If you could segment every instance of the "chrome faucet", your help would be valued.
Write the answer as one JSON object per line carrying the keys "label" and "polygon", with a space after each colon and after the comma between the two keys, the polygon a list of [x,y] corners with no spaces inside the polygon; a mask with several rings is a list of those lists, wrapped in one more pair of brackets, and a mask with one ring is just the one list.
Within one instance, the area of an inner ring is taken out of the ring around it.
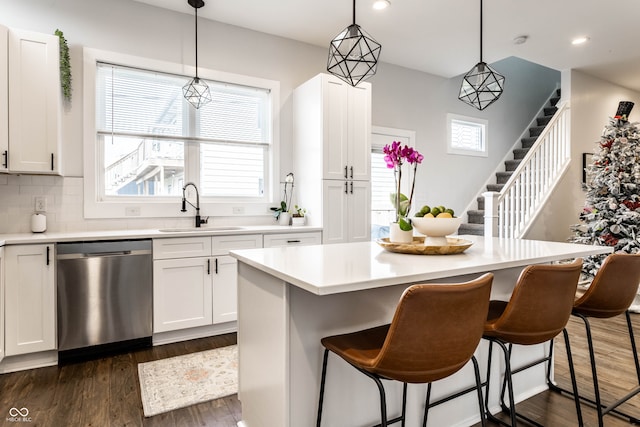
{"label": "chrome faucet", "polygon": [[[199,227],[203,224],[207,224],[208,218],[201,219],[200,212],[199,194],[197,186],[192,182],[187,182],[183,187],[183,194],[182,201],[181,212],[187,212],[186,203],[190,205],[195,208],[196,212],[195,221],[195,227]],[[194,205],[186,199],[186,195],[185,191],[188,186],[193,186],[196,192],[196,205]]]}

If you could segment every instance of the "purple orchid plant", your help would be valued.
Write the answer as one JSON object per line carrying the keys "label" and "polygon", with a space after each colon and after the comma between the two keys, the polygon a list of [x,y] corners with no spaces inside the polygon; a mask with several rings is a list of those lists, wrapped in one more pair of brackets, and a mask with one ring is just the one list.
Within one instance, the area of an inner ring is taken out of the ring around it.
{"label": "purple orchid plant", "polygon": [[[403,147],[400,142],[393,141],[391,145],[388,144],[383,148],[384,158],[388,168],[394,170],[394,175],[396,192],[391,194],[391,200],[396,212],[395,219],[402,230],[408,231],[412,229],[411,223],[408,217],[411,207],[414,192],[417,168],[424,158],[418,151],[406,145]],[[401,191],[402,166],[405,162],[413,166],[413,178],[408,199]]]}

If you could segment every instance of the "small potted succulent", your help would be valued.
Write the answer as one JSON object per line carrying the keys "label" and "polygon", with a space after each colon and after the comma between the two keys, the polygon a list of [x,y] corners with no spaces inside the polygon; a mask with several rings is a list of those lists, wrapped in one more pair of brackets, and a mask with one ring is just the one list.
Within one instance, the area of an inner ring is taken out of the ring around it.
{"label": "small potted succulent", "polygon": [[295,225],[300,226],[305,225],[305,219],[306,209],[302,208],[295,204],[294,209],[292,216],[292,225],[297,226]]}

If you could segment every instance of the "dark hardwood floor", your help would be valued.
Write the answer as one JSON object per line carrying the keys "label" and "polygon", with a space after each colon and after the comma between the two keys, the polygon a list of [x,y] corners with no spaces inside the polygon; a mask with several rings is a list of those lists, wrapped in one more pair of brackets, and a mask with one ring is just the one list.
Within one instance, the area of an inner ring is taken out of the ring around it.
{"label": "dark hardwood floor", "polygon": [[[0,427],[21,425],[55,427],[97,426],[200,426],[235,427],[241,416],[241,406],[235,395],[148,418],[143,417],[137,370],[138,363],[229,345],[236,343],[235,333],[220,336],[166,345],[101,359],[58,367],[51,367],[0,375]],[[592,324],[600,371],[600,379],[606,401],[612,401],[612,393],[618,397],[634,387],[636,377],[623,317],[607,320],[594,320]],[[550,427],[576,426],[577,420],[572,399],[555,393],[544,392],[518,405],[518,409]],[[592,394],[588,373],[589,369],[584,334],[580,323],[572,318],[568,326],[581,391]],[[560,336],[556,346],[556,380],[567,389],[569,384],[564,344]],[[7,420],[9,411],[12,407],[29,409],[30,423],[15,423]],[[597,426],[596,411],[583,403],[582,407],[586,426]],[[622,409],[640,417],[640,397],[634,397],[631,401],[623,405]],[[606,427],[628,426],[629,421],[613,416],[607,416],[604,423]],[[640,333],[640,315],[632,315],[634,326]]]}
{"label": "dark hardwood floor", "polygon": [[[219,336],[160,346],[96,360],[56,367],[49,367],[0,375],[0,426],[19,426],[65,427],[88,426],[198,426],[235,427],[240,418],[241,410],[236,395],[145,418],[141,402],[137,367],[139,363],[235,344],[236,334],[227,334]],[[12,407],[29,409],[30,423],[18,423],[9,421],[9,411]]]}

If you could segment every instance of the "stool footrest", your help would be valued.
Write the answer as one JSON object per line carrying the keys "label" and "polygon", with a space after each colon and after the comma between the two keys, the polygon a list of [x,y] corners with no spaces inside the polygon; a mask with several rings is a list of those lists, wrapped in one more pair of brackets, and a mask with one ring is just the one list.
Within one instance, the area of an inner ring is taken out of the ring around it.
{"label": "stool footrest", "polygon": [[[629,393],[623,398],[608,406],[601,405],[603,415],[611,412],[612,413],[620,417],[628,419],[630,423],[638,424],[640,423],[640,419],[621,411],[616,408],[620,405],[639,393],[640,393],[640,386]],[[549,383],[550,390],[562,394],[566,394],[573,397],[574,393],[555,384]],[[593,407],[597,407],[597,403],[594,400],[584,396],[578,395],[579,399],[589,404]]]}

